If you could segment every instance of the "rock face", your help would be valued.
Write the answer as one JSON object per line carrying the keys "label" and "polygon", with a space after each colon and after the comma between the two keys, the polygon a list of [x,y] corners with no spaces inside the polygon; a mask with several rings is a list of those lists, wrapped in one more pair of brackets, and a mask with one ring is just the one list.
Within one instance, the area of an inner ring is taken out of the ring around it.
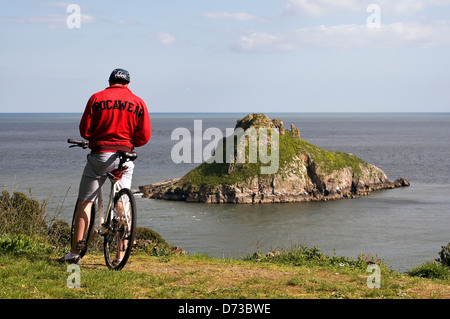
{"label": "rock face", "polygon": [[[279,203],[333,200],[345,198],[352,198],[365,195],[377,190],[409,186],[409,182],[405,178],[400,178],[393,182],[389,181],[385,174],[380,168],[365,162],[354,155],[340,152],[329,152],[305,141],[300,138],[300,130],[292,125],[290,131],[285,129],[281,120],[270,120],[265,114],[251,114],[237,122],[236,127],[244,129],[255,128],[277,129],[278,134],[278,148],[274,148],[279,154],[277,158],[279,165],[277,172],[272,174],[261,174],[259,168],[265,165],[261,162],[229,163],[204,163],[191,171],[183,177],[139,187],[145,198],[183,201],[190,202],[251,204],[262,203]],[[225,147],[226,137],[218,147]]]}

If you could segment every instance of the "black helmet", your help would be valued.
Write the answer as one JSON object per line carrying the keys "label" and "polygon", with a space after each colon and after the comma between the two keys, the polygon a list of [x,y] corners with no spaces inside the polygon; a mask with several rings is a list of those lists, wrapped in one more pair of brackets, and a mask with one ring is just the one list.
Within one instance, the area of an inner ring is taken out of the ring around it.
{"label": "black helmet", "polygon": [[109,78],[109,81],[116,83],[129,83],[130,81],[130,75],[128,71],[123,69],[118,68],[113,70]]}

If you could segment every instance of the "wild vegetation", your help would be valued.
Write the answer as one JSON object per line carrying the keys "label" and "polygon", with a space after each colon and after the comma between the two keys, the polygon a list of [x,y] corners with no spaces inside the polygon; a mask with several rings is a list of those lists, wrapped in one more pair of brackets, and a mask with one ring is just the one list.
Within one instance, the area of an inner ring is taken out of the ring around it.
{"label": "wild vegetation", "polygon": [[[319,249],[296,245],[282,250],[265,253],[259,252],[238,259],[226,258],[217,259],[204,255],[189,255],[167,243],[159,234],[147,228],[139,227],[135,248],[130,263],[120,272],[109,271],[104,264],[101,249],[93,248],[83,260],[80,289],[69,289],[67,283],[68,274],[66,267],[52,260],[68,250],[70,228],[68,224],[46,214],[46,202],[40,203],[31,196],[20,193],[11,194],[4,190],[0,198],[0,298],[186,298],[251,298],[255,299],[300,298],[426,298],[450,298],[450,245],[443,246],[438,259],[423,264],[404,274],[393,271],[381,260],[368,255],[360,255],[356,259],[324,255]],[[381,287],[377,289],[368,288],[367,281],[369,277],[368,265],[379,265],[381,272]]]}

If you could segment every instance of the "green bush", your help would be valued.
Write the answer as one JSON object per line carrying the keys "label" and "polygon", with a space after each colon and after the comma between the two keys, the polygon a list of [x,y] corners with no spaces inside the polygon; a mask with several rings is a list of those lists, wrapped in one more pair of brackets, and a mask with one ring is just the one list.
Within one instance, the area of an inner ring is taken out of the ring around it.
{"label": "green bush", "polygon": [[449,243],[445,246],[440,247],[442,248],[442,249],[439,254],[440,258],[436,260],[441,263],[441,265],[445,266],[450,267],[450,243]]}
{"label": "green bush", "polygon": [[137,227],[136,230],[136,240],[150,240],[156,243],[163,244],[167,244],[166,242],[160,234],[153,230],[149,228],[145,227]]}
{"label": "green bush", "polygon": [[173,246],[165,241],[161,235],[155,231],[149,228],[145,227],[137,227],[136,232],[136,237],[134,245],[134,250],[142,252],[149,254],[153,256],[166,256],[176,254],[187,254],[184,250],[177,247]]}
{"label": "green bush", "polygon": [[435,261],[423,263],[423,264],[412,269],[407,272],[410,276],[433,279],[437,279],[450,280],[450,243],[445,246],[440,247],[442,248],[439,254],[440,258],[436,259]]}
{"label": "green bush", "polygon": [[[69,224],[54,217],[51,221],[47,221],[46,202],[40,203],[30,195],[28,196],[20,192],[14,192],[11,197],[7,190],[3,190],[0,196],[0,235],[9,235],[9,238],[16,238],[16,240],[10,243],[9,250],[17,246],[20,253],[20,243],[26,238],[21,236],[27,236],[30,238],[40,238],[52,246],[57,249],[61,248],[63,249],[70,244],[70,234],[71,230]],[[6,245],[7,241],[3,240],[3,245]],[[7,246],[3,246],[4,252]]]}
{"label": "green bush", "polygon": [[354,259],[342,256],[341,257],[335,256],[331,256],[324,254],[316,247],[311,248],[301,245],[293,245],[287,249],[283,249],[280,251],[272,251],[266,254],[263,254],[259,252],[244,257],[243,260],[261,262],[267,262],[285,264],[296,266],[305,266],[312,265],[336,267],[342,268],[343,267],[362,270],[366,271],[368,264],[377,264],[382,267],[385,271],[390,271],[387,267],[384,261],[365,254],[359,255],[357,259]]}
{"label": "green bush", "polygon": [[46,243],[44,239],[36,236],[31,236],[21,234],[17,235],[0,235],[0,255],[8,254],[21,255],[27,254],[30,255],[38,255],[44,253],[49,253],[52,251],[50,246]]}
{"label": "green bush", "polygon": [[17,235],[22,234],[30,236],[34,235],[43,237],[47,234],[48,230],[46,219],[46,203],[40,203],[30,195],[29,197],[21,192],[14,192],[12,196],[4,189],[0,197],[0,234],[13,234]]}
{"label": "green bush", "polygon": [[68,223],[64,221],[57,220],[49,227],[47,236],[48,240],[49,243],[57,248],[62,248],[70,246],[71,240],[71,227]]}
{"label": "green bush", "polygon": [[[30,253],[33,255],[42,254],[43,252],[50,253],[56,249],[61,251],[70,248],[71,238],[71,226],[66,222],[57,219],[56,215],[51,220],[47,221],[46,210],[46,202],[41,204],[33,198],[22,193],[16,192],[11,196],[5,189],[0,195],[0,254],[12,253],[21,255]],[[146,227],[137,227],[135,246],[135,250],[145,251],[155,255],[178,254],[184,254],[184,251],[167,243],[160,234]],[[95,235],[89,245],[89,252],[103,252],[103,237]]]}
{"label": "green bush", "polygon": [[427,262],[423,264],[412,269],[407,272],[410,276],[425,278],[434,279],[441,279],[446,280],[450,279],[450,269],[447,267],[441,264],[439,264],[435,262]]}

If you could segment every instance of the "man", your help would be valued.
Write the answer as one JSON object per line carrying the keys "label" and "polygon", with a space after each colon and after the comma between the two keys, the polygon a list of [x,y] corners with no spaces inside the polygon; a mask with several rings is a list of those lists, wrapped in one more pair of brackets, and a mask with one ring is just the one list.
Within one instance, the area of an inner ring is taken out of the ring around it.
{"label": "man", "polygon": [[[146,105],[143,100],[132,93],[128,87],[130,82],[129,72],[123,69],[114,69],[110,75],[108,88],[91,96],[86,107],[79,126],[81,136],[89,142],[90,153],[80,183],[77,207],[75,214],[74,230],[71,251],[58,260],[61,262],[80,263],[80,242],[89,224],[90,211],[93,203],[96,199],[100,188],[106,179],[106,173],[116,168],[119,162],[118,153],[124,151],[131,152],[136,147],[144,146],[149,140],[151,135],[151,124],[149,115]],[[127,168],[119,184],[121,188],[130,188],[134,165],[133,162],[127,162]]]}

